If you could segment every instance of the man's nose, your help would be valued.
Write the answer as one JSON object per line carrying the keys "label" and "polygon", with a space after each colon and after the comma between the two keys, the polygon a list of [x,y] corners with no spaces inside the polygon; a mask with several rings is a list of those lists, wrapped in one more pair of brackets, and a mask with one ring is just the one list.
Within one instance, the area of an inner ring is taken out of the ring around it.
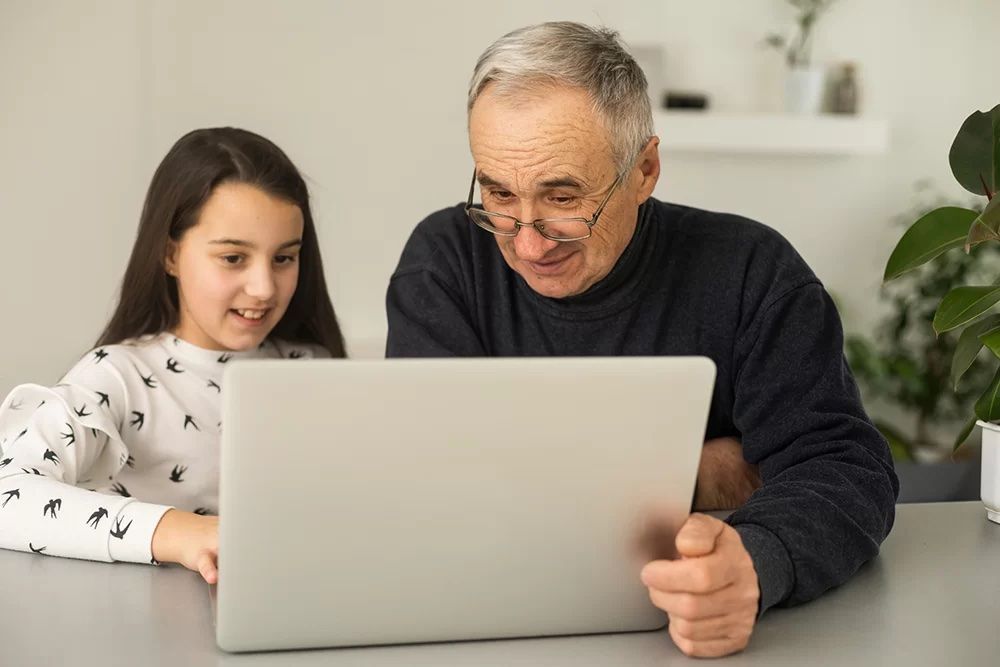
{"label": "man's nose", "polygon": [[525,226],[520,228],[519,232],[513,239],[513,243],[516,254],[518,258],[525,261],[534,262],[540,261],[552,250],[558,245],[558,242],[546,238],[533,226]]}

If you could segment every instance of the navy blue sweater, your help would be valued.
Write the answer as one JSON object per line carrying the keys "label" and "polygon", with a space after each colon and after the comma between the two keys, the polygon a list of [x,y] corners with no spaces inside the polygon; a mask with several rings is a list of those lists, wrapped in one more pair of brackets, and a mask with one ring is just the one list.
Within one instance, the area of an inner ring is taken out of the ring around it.
{"label": "navy blue sweater", "polygon": [[742,441],[744,459],[758,466],[764,486],[726,520],[739,532],[757,571],[761,592],[761,612],[773,605],[802,603],[847,580],[863,563],[874,557],[892,525],[898,486],[887,444],[866,416],[843,352],[843,333],[836,308],[818,279],[786,240],[766,226],[744,218],[650,200],[641,207],[634,237],[609,275],[580,296],[554,300],[537,294],[505,263],[493,237],[467,220],[461,205],[435,213],[416,226],[387,290],[388,357],[488,356],[703,355],[715,361],[717,374],[705,439],[732,435]]}

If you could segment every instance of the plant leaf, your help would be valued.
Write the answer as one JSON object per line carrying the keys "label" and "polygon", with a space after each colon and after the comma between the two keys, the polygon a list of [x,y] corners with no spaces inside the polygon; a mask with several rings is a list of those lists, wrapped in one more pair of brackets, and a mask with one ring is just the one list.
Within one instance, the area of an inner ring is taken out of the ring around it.
{"label": "plant leaf", "polygon": [[937,309],[933,319],[933,327],[937,335],[969,323],[977,319],[995,305],[1000,299],[1000,286],[976,286],[974,287],[961,287],[955,288],[948,292]]}
{"label": "plant leaf", "polygon": [[997,358],[1000,358],[1000,326],[987,331],[979,337],[980,339],[985,346],[990,349]]}
{"label": "plant leaf", "polygon": [[961,334],[957,342],[954,354],[953,353],[950,376],[952,385],[957,390],[959,381],[972,365],[984,343],[980,338],[983,334],[992,330],[1000,330],[1000,315],[993,315],[966,328]]}
{"label": "plant leaf", "polygon": [[1000,197],[995,196],[987,205],[983,211],[972,223],[965,245],[966,253],[973,246],[986,241],[995,240],[1000,240]]}
{"label": "plant leaf", "polygon": [[984,191],[984,182],[991,193],[997,192],[1000,174],[996,173],[998,169],[997,148],[997,132],[1000,125],[1000,104],[988,112],[976,111],[965,120],[954,140],[949,155],[949,161],[956,180],[967,190],[978,195],[987,195]]}
{"label": "plant leaf", "polygon": [[953,444],[953,453],[959,449],[968,439],[976,424],[976,417],[972,417],[963,427]]}
{"label": "plant leaf", "polygon": [[921,217],[905,232],[893,251],[886,265],[883,280],[888,281],[931,260],[949,250],[963,245],[970,234],[970,227],[979,215],[977,211],[951,206],[936,209]]}
{"label": "plant leaf", "polygon": [[977,417],[984,421],[994,421],[1000,418],[1000,369],[998,369],[989,387],[977,401],[975,405],[975,412]]}

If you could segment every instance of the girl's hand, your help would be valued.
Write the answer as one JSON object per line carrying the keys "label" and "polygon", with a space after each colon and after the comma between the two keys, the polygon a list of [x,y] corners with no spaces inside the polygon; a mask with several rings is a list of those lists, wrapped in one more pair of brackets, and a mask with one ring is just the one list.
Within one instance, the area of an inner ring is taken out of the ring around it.
{"label": "girl's hand", "polygon": [[152,542],[152,553],[155,560],[166,563],[178,563],[191,570],[199,572],[207,583],[214,584],[218,582],[218,517],[207,516],[171,509],[164,514],[153,535]]}

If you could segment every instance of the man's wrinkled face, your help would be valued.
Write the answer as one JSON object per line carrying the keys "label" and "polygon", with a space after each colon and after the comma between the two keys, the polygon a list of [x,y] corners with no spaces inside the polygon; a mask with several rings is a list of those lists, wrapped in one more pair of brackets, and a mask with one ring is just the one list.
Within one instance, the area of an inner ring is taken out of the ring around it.
{"label": "man's wrinkled face", "polygon": [[[485,209],[513,216],[526,223],[540,218],[581,217],[591,219],[618,175],[604,123],[593,109],[589,94],[578,88],[541,84],[537,89],[509,96],[494,95],[489,85],[475,102],[469,117],[470,144]],[[613,194],[587,240],[560,242],[544,238],[535,228],[523,227],[515,237],[495,236],[499,248],[508,265],[523,278],[532,289],[545,297],[560,298],[581,294],[609,274],[634,234],[639,204],[649,196],[658,173],[658,158],[654,139],[651,156],[656,168],[650,184],[638,161]]]}

